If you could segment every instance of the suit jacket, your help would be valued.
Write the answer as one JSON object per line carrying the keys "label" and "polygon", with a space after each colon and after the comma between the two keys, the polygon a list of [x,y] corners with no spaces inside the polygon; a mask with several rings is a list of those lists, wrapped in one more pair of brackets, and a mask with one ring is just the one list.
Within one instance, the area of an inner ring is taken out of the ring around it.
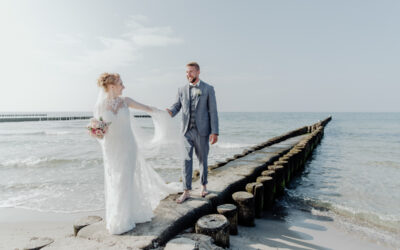
{"label": "suit jacket", "polygon": [[[195,120],[198,132],[202,136],[208,136],[211,134],[219,134],[219,128],[217,106],[214,88],[210,85],[202,81],[198,83],[201,94],[196,100],[195,105],[195,111],[196,113]],[[188,84],[178,89],[178,92],[175,103],[168,109],[172,112],[172,118],[182,109],[182,124],[181,122],[182,129],[182,133],[185,134],[189,128],[190,118],[190,88]]]}

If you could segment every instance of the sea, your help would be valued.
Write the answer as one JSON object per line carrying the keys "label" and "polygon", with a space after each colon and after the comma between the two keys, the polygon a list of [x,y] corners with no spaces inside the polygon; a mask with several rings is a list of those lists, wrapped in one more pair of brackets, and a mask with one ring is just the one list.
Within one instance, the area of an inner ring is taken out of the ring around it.
{"label": "sea", "polygon": [[[277,206],[292,208],[309,211],[313,213],[332,217],[343,229],[396,248],[400,247],[400,113],[307,113],[273,112],[269,113],[245,112],[221,112],[219,116],[220,122],[220,131],[219,142],[210,148],[209,165],[241,152],[246,148],[287,132],[332,116],[332,120],[326,127],[323,139],[306,164],[305,171],[288,186],[285,196],[277,201]],[[101,149],[97,141],[88,135],[86,128],[88,120],[69,120],[61,121],[0,122],[0,207],[13,207],[48,212],[69,213],[104,210],[104,180]],[[179,181],[181,173],[181,158],[174,150],[167,147],[162,150],[142,152],[146,159],[167,182]],[[150,138],[153,134],[154,126],[151,118],[136,118],[135,121]],[[178,117],[175,122],[179,127]],[[83,111],[80,115],[88,115]]]}

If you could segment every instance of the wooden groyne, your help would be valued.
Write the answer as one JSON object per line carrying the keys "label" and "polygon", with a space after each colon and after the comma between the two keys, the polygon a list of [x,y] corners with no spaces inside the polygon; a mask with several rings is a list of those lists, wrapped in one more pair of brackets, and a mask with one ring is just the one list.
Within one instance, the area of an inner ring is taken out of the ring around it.
{"label": "wooden groyne", "polygon": [[[243,152],[225,160],[209,166],[209,180],[208,187],[210,194],[203,198],[199,194],[201,185],[199,179],[193,182],[192,198],[182,204],[177,204],[175,200],[179,194],[172,195],[161,201],[154,212],[155,216],[151,222],[139,224],[132,230],[122,235],[110,235],[106,229],[104,220],[84,218],[79,222],[79,229],[76,233],[77,237],[89,240],[93,240],[105,246],[116,246],[122,249],[153,249],[164,245],[166,249],[171,249],[183,242],[197,246],[203,246],[207,249],[222,249],[212,243],[225,247],[229,246],[229,234],[226,236],[226,227],[221,227],[224,231],[224,236],[207,236],[194,233],[196,224],[201,217],[203,222],[209,218],[202,216],[218,213],[217,207],[226,204],[235,204],[238,208],[238,221],[244,225],[258,227],[253,218],[261,216],[263,210],[267,210],[272,207],[276,198],[284,194],[285,188],[294,177],[302,172],[307,161],[315,148],[320,142],[324,133],[324,128],[332,117],[328,118],[315,124],[297,129],[244,150]],[[68,243],[61,240],[50,245],[56,248]],[[247,200],[252,202],[246,204]],[[213,242],[212,238],[217,237]],[[232,222],[231,218],[227,218]]]}
{"label": "wooden groyne", "polygon": [[[57,121],[78,120],[85,120],[90,119],[94,116],[88,115],[68,115],[62,114],[64,115],[51,115],[45,114],[28,113],[24,114],[0,114],[0,122],[17,122],[38,121]],[[139,118],[149,118],[152,116],[148,115],[134,115],[134,117]]]}
{"label": "wooden groyne", "polygon": [[64,113],[57,114],[37,113],[13,113],[15,114],[9,113],[11,114],[0,114],[0,122],[17,122],[38,121],[55,121],[76,120],[84,120],[89,119],[93,116],[87,115],[80,115],[76,113],[72,114]]}
{"label": "wooden groyne", "polygon": [[66,116],[62,117],[24,117],[8,118],[4,118],[0,119],[0,122],[18,122],[37,121],[54,121],[77,120],[86,120],[92,118],[92,116],[71,116],[65,117]]}

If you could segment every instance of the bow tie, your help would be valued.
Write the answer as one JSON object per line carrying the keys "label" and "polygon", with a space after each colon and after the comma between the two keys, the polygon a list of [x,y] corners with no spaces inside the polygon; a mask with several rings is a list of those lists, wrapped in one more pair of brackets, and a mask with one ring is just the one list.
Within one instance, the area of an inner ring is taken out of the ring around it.
{"label": "bow tie", "polygon": [[198,84],[194,85],[193,87],[193,85],[189,85],[190,88],[199,88]]}

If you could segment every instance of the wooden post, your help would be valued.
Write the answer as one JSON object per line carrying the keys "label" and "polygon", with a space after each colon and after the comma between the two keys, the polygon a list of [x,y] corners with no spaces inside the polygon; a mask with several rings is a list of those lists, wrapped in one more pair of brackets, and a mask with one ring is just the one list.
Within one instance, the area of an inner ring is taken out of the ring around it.
{"label": "wooden post", "polygon": [[294,158],[292,154],[292,152],[291,154],[290,152],[286,154],[282,159],[287,161],[288,163],[288,165],[290,173],[291,179],[292,179],[295,172],[294,162]]}
{"label": "wooden post", "polygon": [[290,171],[288,161],[279,160],[279,161],[274,162],[274,165],[279,165],[284,167],[284,174],[285,182],[285,186],[289,183],[291,175],[290,177]]}
{"label": "wooden post", "polygon": [[254,196],[251,194],[247,192],[239,191],[240,192],[235,192],[232,196],[233,199],[238,208],[238,220],[239,224],[246,226],[254,226],[255,211],[255,207]]}
{"label": "wooden post", "polygon": [[280,196],[283,195],[285,185],[284,170],[283,166],[273,165],[269,166],[268,167],[269,170],[274,170],[275,172],[275,180],[276,196]]}
{"label": "wooden post", "polygon": [[231,235],[237,235],[238,233],[237,225],[238,223],[238,210],[236,206],[232,204],[224,204],[217,207],[217,209],[218,213],[225,216],[228,220],[230,225],[229,226]]}
{"label": "wooden post", "polygon": [[261,176],[257,178],[257,182],[263,185],[264,189],[264,210],[266,210],[272,208],[273,201],[274,195],[273,188],[274,190],[274,180],[272,177],[266,176]]}
{"label": "wooden post", "polygon": [[263,207],[265,202],[264,201],[264,187],[261,183],[255,182],[251,182],[253,183],[248,183],[246,186],[246,191],[254,195],[255,203],[255,215],[257,218],[261,218],[262,216]]}
{"label": "wooden post", "polygon": [[196,222],[195,229],[196,233],[208,235],[214,239],[215,244],[224,248],[228,248],[230,246],[229,237],[229,223],[226,217],[220,214],[210,214],[202,217]]}
{"label": "wooden post", "polygon": [[297,174],[299,172],[300,168],[300,162],[299,155],[300,151],[294,148],[289,152],[290,154],[293,162],[292,166],[293,164],[294,173]]}
{"label": "wooden post", "polygon": [[263,176],[269,176],[273,178],[275,177],[275,171],[273,170],[265,170],[260,174]]}

